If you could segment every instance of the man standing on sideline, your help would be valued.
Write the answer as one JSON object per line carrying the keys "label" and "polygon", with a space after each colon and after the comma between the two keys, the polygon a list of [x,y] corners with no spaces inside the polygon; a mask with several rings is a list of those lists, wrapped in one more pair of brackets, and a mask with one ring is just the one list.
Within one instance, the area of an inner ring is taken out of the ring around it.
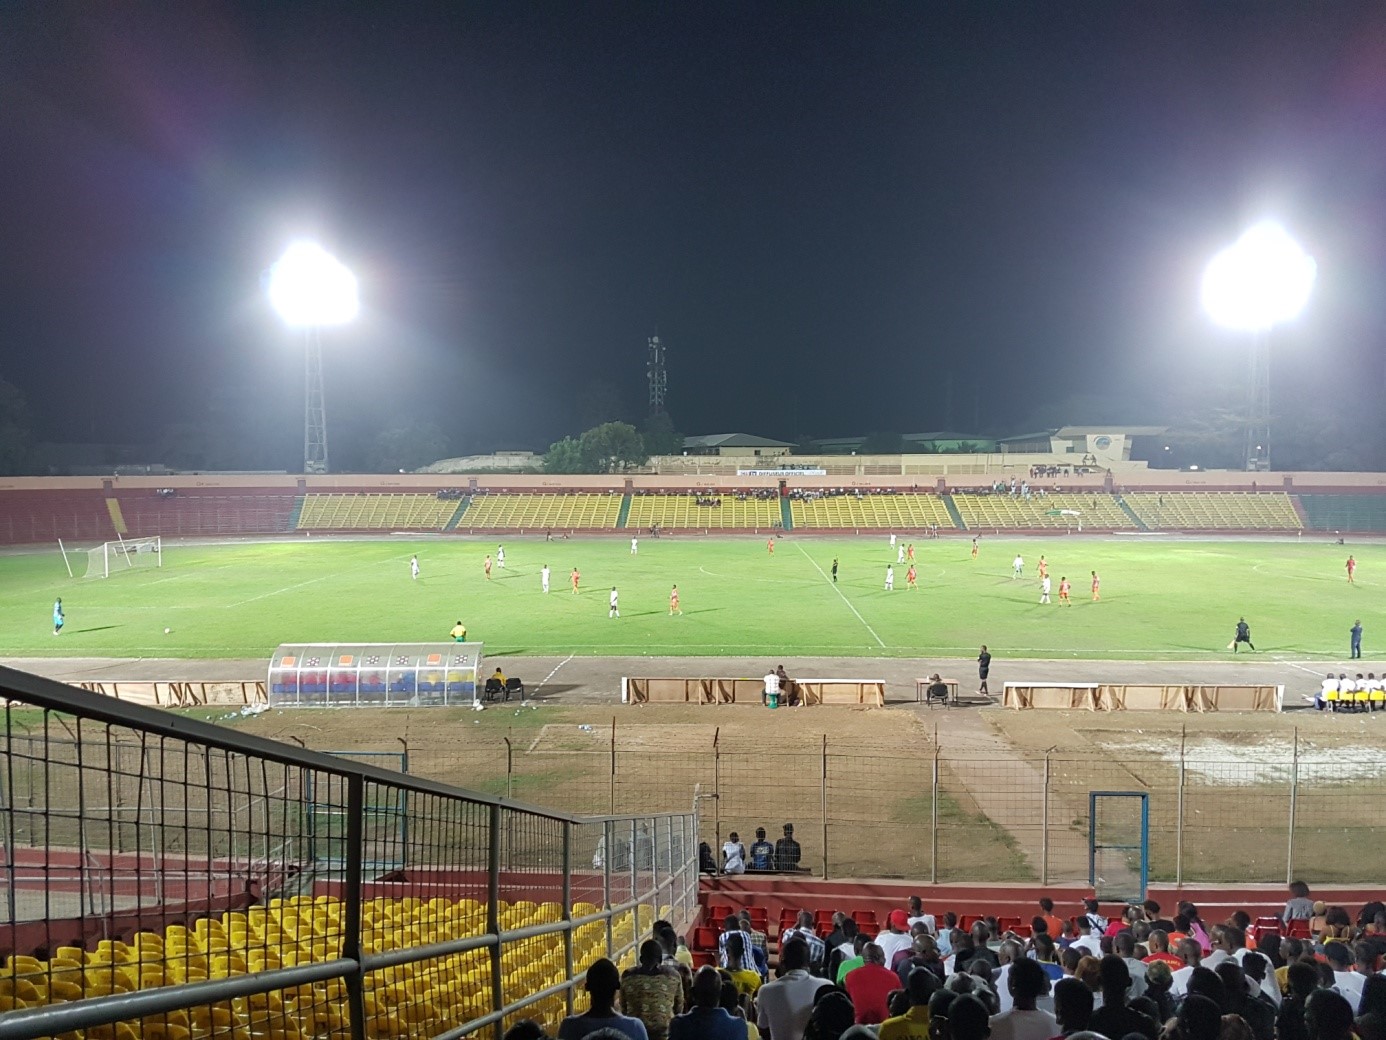
{"label": "man standing on sideline", "polygon": [[467,628],[459,618],[456,624],[449,633],[455,643],[462,643],[466,642]]}
{"label": "man standing on sideline", "polygon": [[1351,658],[1355,659],[1359,659],[1361,655],[1362,624],[1359,618],[1354,624],[1350,630],[1350,648]]}
{"label": "man standing on sideline", "polygon": [[836,585],[837,581],[839,563],[838,558],[834,557],[832,562],[831,569],[832,582]]}
{"label": "man standing on sideline", "polygon": [[638,537],[632,537],[630,548],[630,556],[638,555]]}
{"label": "man standing on sideline", "polygon": [[1236,653],[1239,644],[1246,643],[1251,650],[1255,650],[1254,643],[1252,645],[1249,626],[1244,617],[1241,617],[1237,623],[1232,648],[1233,652]]}
{"label": "man standing on sideline", "polygon": [[417,556],[413,554],[410,561],[411,577],[415,580],[417,580],[419,576],[419,566]]}
{"label": "man standing on sideline", "polygon": [[982,645],[977,659],[980,681],[978,694],[989,697],[988,679],[991,656],[986,645]]}
{"label": "man standing on sideline", "polygon": [[541,569],[541,591],[546,594],[550,591],[550,570],[548,565],[544,564]]}
{"label": "man standing on sideline", "polygon": [[610,605],[609,612],[609,618],[620,618],[617,587],[613,586],[610,594],[609,601]]}

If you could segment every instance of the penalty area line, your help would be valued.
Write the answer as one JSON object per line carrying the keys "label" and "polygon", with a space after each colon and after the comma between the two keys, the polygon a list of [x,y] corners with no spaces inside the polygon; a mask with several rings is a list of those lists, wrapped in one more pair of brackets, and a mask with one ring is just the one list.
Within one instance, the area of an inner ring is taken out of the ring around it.
{"label": "penalty area line", "polygon": [[866,621],[854,605],[850,602],[837,585],[830,580],[827,574],[806,551],[796,541],[795,546],[813,566],[824,580],[842,600],[875,640],[880,647],[884,649],[886,645],[873,628]]}

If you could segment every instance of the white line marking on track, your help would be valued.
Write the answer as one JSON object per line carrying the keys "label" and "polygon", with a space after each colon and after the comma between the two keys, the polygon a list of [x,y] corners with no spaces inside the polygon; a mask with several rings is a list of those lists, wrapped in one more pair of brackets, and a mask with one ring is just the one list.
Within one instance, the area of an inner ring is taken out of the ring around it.
{"label": "white line marking on track", "polygon": [[570,653],[568,657],[558,663],[551,671],[535,688],[536,694],[544,685],[550,681],[559,670],[577,655]]}
{"label": "white line marking on track", "polygon": [[796,543],[795,547],[799,550],[818,572],[825,582],[829,584],[851,611],[864,626],[882,649],[887,646],[873,628],[868,624],[860,613],[841,591],[837,584],[832,582],[827,574],[800,545]]}

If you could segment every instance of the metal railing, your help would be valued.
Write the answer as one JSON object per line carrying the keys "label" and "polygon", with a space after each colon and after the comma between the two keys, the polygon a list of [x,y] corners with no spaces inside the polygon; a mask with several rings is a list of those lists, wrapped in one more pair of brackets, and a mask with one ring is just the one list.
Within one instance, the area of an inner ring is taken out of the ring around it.
{"label": "metal railing", "polygon": [[625,957],[659,915],[681,927],[692,921],[697,901],[697,823],[694,811],[591,816],[541,809],[96,695],[0,667],[0,697],[5,700],[0,742],[0,1040],[28,1040],[85,1030],[88,1040],[179,1040],[218,1035],[293,1040],[322,1035],[359,1040],[500,1033],[508,1023],[531,1014],[550,1023],[572,1009],[574,989],[590,959]]}

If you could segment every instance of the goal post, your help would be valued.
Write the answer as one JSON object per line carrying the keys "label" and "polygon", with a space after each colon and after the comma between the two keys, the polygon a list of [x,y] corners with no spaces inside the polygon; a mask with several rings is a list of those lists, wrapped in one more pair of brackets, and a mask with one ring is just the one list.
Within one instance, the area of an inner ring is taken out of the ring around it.
{"label": "goal post", "polygon": [[162,567],[162,545],[160,536],[145,538],[122,539],[112,542],[107,542],[88,550],[85,578],[106,578],[116,573],[137,568]]}

